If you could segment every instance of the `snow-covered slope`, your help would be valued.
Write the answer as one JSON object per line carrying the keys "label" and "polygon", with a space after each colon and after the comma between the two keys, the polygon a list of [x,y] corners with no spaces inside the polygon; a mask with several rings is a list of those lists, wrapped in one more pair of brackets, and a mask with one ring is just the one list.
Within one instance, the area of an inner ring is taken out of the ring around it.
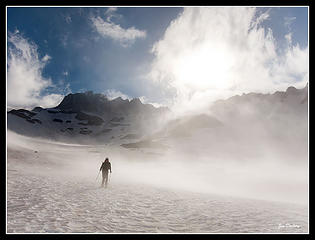
{"label": "snow-covered slope", "polygon": [[[160,161],[145,153],[130,151],[124,148],[106,147],[102,145],[86,145],[68,144],[21,136],[8,131],[7,190],[7,233],[159,233],[285,233],[308,233],[308,205],[282,202],[257,200],[253,198],[258,196],[273,200],[284,200],[293,201],[298,197],[305,198],[306,190],[304,179],[296,178],[297,170],[282,169],[283,173],[275,174],[270,171],[259,176],[263,169],[259,166],[259,171],[246,178],[248,168],[237,168],[233,166],[222,171],[217,167],[206,165],[198,166],[196,159],[194,164],[175,163],[176,159],[166,159],[162,157]],[[110,183],[107,189],[100,188],[100,177],[96,180],[99,167],[105,156],[109,157],[112,164],[113,172],[110,176]],[[230,196],[234,193],[242,198]],[[216,194],[222,192],[225,196]]]}
{"label": "snow-covered slope", "polygon": [[[36,108],[31,111],[23,110],[12,110],[8,113],[7,158],[7,232],[12,233],[35,232],[74,232],[91,233],[134,232],[154,232],[257,233],[275,232],[308,233],[308,133],[308,114],[307,89],[290,88],[286,91],[269,94],[246,94],[214,103],[208,112],[173,119],[163,124],[159,123],[159,115],[163,119],[165,111],[141,104],[138,100],[130,101],[119,99],[111,101],[90,94],[69,96],[65,102],[55,108],[49,109]],[[113,169],[108,189],[99,189],[100,178],[96,179],[100,164],[108,156]],[[25,135],[43,138],[32,138],[13,133],[10,129]],[[89,103],[91,95],[95,104]]]}

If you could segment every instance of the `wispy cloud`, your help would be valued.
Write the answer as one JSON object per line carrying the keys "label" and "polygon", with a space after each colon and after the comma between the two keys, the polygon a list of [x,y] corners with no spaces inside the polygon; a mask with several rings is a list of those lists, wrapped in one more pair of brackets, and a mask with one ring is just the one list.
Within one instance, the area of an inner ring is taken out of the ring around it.
{"label": "wispy cloud", "polygon": [[266,10],[268,11],[262,13],[258,15],[256,19],[253,19],[253,21],[251,21],[251,28],[257,28],[259,25],[260,24],[264,22],[265,21],[270,19],[270,14],[269,16],[270,9]]}
{"label": "wispy cloud", "polygon": [[49,107],[56,106],[61,100],[63,96],[58,93],[47,93],[47,89],[56,87],[52,83],[51,79],[43,76],[42,71],[51,58],[48,54],[44,55],[44,57],[40,58],[38,52],[38,48],[36,44],[28,40],[19,34],[19,30],[12,33],[8,33],[8,49],[7,90],[7,104],[11,107],[32,107],[36,106]]}
{"label": "wispy cloud", "polygon": [[68,43],[69,35],[69,33],[65,33],[67,34],[63,34],[59,36],[59,39],[63,47],[67,47]]}
{"label": "wispy cloud", "polygon": [[146,96],[141,96],[140,98],[139,96],[140,101],[144,104],[150,104],[157,108],[164,106],[162,104],[150,101]]}
{"label": "wispy cloud", "polygon": [[284,17],[284,25],[289,28],[290,31],[291,29],[291,25],[296,19],[296,17]]}
{"label": "wispy cloud", "polygon": [[70,15],[69,15],[65,17],[66,22],[69,24],[72,22],[72,19]]}
{"label": "wispy cloud", "polygon": [[107,9],[104,14],[106,16],[106,20],[109,22],[112,22],[112,18],[114,18],[118,19],[118,20],[122,18],[122,15],[117,13],[117,7],[111,7]]}
{"label": "wispy cloud", "polygon": [[112,100],[116,98],[120,97],[125,100],[126,99],[127,99],[131,100],[132,98],[125,94],[117,90],[113,89],[109,89],[105,91],[104,94],[106,95],[108,99]]}
{"label": "wispy cloud", "polygon": [[70,24],[72,22],[72,18],[70,13],[68,12],[66,13],[61,13],[60,16],[64,19],[67,24]]}
{"label": "wispy cloud", "polygon": [[[188,108],[194,108],[207,104],[212,100],[227,97],[245,92],[272,92],[278,90],[284,90],[290,85],[303,88],[308,80],[308,48],[302,48],[298,45],[292,45],[291,36],[286,36],[287,40],[291,42],[283,51],[277,51],[279,46],[273,34],[272,29],[265,29],[261,23],[270,18],[268,12],[259,14],[255,8],[218,8],[213,8],[185,8],[178,18],[172,21],[165,32],[164,37],[153,45],[152,52],[155,57],[148,77],[154,81],[175,89],[176,94],[173,99],[174,105],[184,105]],[[291,22],[295,19],[289,18],[286,23]]]}
{"label": "wispy cloud", "polygon": [[[120,97],[125,100],[127,99],[130,100],[134,99],[126,94],[125,94],[120,91],[113,89],[109,89],[104,92],[104,93],[110,101],[111,100],[115,99],[119,97]],[[139,97],[140,101],[144,104],[150,104],[157,108],[160,107],[164,106],[163,105],[155,102],[150,101],[146,96],[143,96]]]}
{"label": "wispy cloud", "polygon": [[110,7],[105,11],[105,15],[110,15],[116,12],[117,11],[117,7]]}
{"label": "wispy cloud", "polygon": [[115,8],[110,8],[105,12],[106,18],[106,20],[105,20],[99,16],[92,16],[90,19],[97,32],[103,37],[106,38],[110,38],[120,43],[121,46],[126,47],[130,46],[134,43],[136,39],[141,38],[145,38],[146,36],[146,31],[137,29],[133,26],[129,28],[124,28],[120,26],[120,25],[113,22],[112,19],[115,16],[120,16],[122,15],[113,14],[118,10]]}
{"label": "wispy cloud", "polygon": [[291,26],[292,24],[296,19],[296,17],[284,17],[284,25],[286,26],[289,31],[289,33],[285,35],[285,37],[289,46],[290,48],[292,44],[292,35],[293,35]]}
{"label": "wispy cloud", "polygon": [[69,74],[69,72],[68,71],[64,71],[62,74],[65,76],[68,76]]}

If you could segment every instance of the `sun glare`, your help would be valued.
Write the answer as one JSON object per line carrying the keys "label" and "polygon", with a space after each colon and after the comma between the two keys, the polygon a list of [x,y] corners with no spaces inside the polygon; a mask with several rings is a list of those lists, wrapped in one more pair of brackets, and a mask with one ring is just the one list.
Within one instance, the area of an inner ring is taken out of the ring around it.
{"label": "sun glare", "polygon": [[218,49],[211,48],[209,49],[202,49],[191,52],[182,56],[175,62],[174,73],[176,79],[179,85],[183,85],[188,88],[192,90],[217,89],[225,89],[231,86],[232,79],[231,78],[232,74],[231,73],[233,60],[232,56],[223,49],[222,48]]}

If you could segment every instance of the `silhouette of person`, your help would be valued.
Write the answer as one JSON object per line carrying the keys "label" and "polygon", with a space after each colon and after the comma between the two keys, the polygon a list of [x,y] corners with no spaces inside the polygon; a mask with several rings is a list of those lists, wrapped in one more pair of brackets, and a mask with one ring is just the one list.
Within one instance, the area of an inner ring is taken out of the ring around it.
{"label": "silhouette of person", "polygon": [[104,162],[102,164],[100,168],[100,172],[102,169],[102,187],[104,187],[104,183],[105,183],[105,187],[107,187],[108,181],[108,170],[109,170],[111,174],[112,172],[111,167],[111,163],[110,163],[108,158],[106,158]]}

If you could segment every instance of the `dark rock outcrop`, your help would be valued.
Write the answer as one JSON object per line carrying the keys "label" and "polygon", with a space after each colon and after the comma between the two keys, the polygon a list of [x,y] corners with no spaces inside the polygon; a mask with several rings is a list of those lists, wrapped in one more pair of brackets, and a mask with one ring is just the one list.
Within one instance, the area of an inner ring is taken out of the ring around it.
{"label": "dark rock outcrop", "polygon": [[10,114],[18,116],[18,117],[23,118],[28,122],[33,124],[37,123],[41,124],[42,122],[38,119],[33,119],[31,118],[37,114],[35,113],[34,112],[22,109],[18,109],[20,110],[12,110],[7,113]]}
{"label": "dark rock outcrop", "polygon": [[55,122],[63,123],[63,120],[55,118],[55,119],[52,120]]}
{"label": "dark rock outcrop", "polygon": [[38,123],[41,124],[43,124],[41,123],[43,122],[38,119],[32,119],[33,121]]}
{"label": "dark rock outcrop", "polygon": [[91,134],[92,132],[92,130],[82,130],[78,133],[85,135]]}
{"label": "dark rock outcrop", "polygon": [[57,110],[47,110],[48,113],[55,114],[60,112]]}
{"label": "dark rock outcrop", "polygon": [[110,123],[110,127],[114,127],[123,126],[129,126],[130,124],[114,123]]}
{"label": "dark rock outcrop", "polygon": [[124,117],[115,117],[110,120],[112,122],[120,122],[124,120]]}
{"label": "dark rock outcrop", "polygon": [[78,112],[75,118],[79,120],[86,120],[89,122],[86,124],[91,125],[100,125],[104,123],[104,120],[101,118],[97,116],[90,115],[82,112]]}
{"label": "dark rock outcrop", "polygon": [[43,108],[41,107],[36,107],[31,111],[35,112],[39,112],[43,110]]}
{"label": "dark rock outcrop", "polygon": [[8,113],[18,116],[22,118],[29,119],[37,114],[35,113],[24,109],[14,110],[14,109],[8,112]]}

